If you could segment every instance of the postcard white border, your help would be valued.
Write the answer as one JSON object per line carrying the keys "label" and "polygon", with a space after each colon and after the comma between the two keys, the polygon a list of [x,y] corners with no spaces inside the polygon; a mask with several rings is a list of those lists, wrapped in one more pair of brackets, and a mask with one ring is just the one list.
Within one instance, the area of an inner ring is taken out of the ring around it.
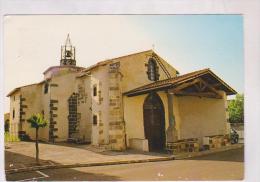
{"label": "postcard white border", "polygon": [[[98,0],[94,1],[90,0],[60,0],[56,1],[50,0],[0,0],[0,20],[1,34],[0,53],[1,57],[0,64],[0,109],[1,131],[4,131],[4,121],[3,105],[4,89],[3,46],[3,16],[9,14],[59,14],[239,14],[243,15],[244,27],[244,43],[245,77],[245,152],[245,177],[244,181],[260,181],[260,142],[256,139],[260,139],[260,23],[259,19],[260,15],[260,0],[133,0]],[[0,140],[0,161],[4,161],[4,140]],[[2,162],[0,168],[0,180],[5,180],[4,167],[4,162]],[[0,138],[4,138],[3,132],[0,132]]]}

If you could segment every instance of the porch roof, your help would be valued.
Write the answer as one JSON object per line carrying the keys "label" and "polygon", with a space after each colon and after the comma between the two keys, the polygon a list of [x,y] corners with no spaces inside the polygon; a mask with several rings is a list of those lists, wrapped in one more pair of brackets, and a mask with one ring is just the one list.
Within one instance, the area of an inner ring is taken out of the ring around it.
{"label": "porch roof", "polygon": [[192,72],[179,76],[176,77],[158,81],[142,86],[126,92],[123,94],[129,96],[129,97],[144,94],[153,91],[165,90],[172,89],[176,88],[181,85],[184,85],[184,83],[190,83],[196,79],[200,79],[203,82],[210,86],[213,91],[216,90],[223,90],[228,95],[232,95],[238,93],[221,79],[208,68]]}

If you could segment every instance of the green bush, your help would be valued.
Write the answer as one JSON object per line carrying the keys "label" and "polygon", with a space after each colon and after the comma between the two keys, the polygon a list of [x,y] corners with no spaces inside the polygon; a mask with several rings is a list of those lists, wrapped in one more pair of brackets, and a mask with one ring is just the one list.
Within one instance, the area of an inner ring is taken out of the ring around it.
{"label": "green bush", "polygon": [[235,99],[234,99],[230,101],[228,106],[229,118],[229,122],[232,123],[243,123],[244,121],[244,95],[242,94],[237,94]]}
{"label": "green bush", "polygon": [[5,132],[4,138],[5,136],[5,142],[16,142],[20,141],[19,137],[15,136],[16,135],[12,135],[8,132]]}

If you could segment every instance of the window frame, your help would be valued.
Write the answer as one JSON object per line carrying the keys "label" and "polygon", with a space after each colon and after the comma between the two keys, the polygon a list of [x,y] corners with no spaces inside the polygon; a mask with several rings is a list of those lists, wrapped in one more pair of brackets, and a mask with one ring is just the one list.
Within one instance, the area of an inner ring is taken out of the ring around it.
{"label": "window frame", "polygon": [[151,58],[149,58],[147,65],[147,75],[149,80],[152,81],[158,81],[159,79],[159,71],[157,67],[158,67],[155,59]]}

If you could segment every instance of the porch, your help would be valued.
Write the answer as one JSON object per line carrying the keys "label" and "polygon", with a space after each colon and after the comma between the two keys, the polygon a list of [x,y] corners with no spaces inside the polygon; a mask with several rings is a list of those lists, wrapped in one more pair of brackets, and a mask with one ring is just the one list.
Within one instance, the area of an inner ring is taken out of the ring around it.
{"label": "porch", "polygon": [[228,118],[226,96],[237,93],[233,89],[208,69],[205,69],[173,78],[157,81],[152,83],[129,91],[124,94],[124,116],[126,124],[127,145],[131,148],[137,148],[141,150],[152,151],[161,150],[165,149],[168,143],[176,142],[192,138],[196,139],[198,144],[198,148],[203,147],[203,138],[206,136],[212,136],[219,135],[226,136],[229,132],[229,124],[227,121]]}

